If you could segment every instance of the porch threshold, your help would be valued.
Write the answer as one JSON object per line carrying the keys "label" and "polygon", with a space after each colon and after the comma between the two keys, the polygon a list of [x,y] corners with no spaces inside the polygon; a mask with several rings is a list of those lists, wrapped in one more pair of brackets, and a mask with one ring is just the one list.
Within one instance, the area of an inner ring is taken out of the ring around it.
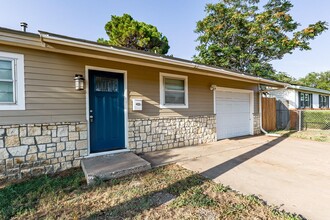
{"label": "porch threshold", "polygon": [[107,180],[116,178],[139,172],[145,171],[151,169],[150,163],[135,154],[131,152],[123,152],[125,153],[112,154],[93,157],[85,158],[81,161],[81,165],[85,175],[88,184],[93,184],[98,179],[103,180]]}
{"label": "porch threshold", "polygon": [[131,151],[128,149],[121,149],[117,150],[109,151],[97,153],[92,153],[87,156],[83,157],[85,158],[89,158],[103,156],[107,156],[117,154],[129,152]]}

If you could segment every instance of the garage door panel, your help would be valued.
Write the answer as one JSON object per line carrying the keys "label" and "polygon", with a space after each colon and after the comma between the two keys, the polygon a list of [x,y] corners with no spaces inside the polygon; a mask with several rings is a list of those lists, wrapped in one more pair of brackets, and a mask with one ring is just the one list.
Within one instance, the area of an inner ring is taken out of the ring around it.
{"label": "garage door panel", "polygon": [[250,104],[250,93],[234,92],[216,91],[216,107],[217,131],[218,139],[222,139],[246,135],[250,135],[250,119],[251,115]]}
{"label": "garage door panel", "polygon": [[223,92],[222,94],[218,94],[217,98],[229,100],[244,100],[249,99],[249,95],[250,96],[248,93],[244,93],[230,92]]}
{"label": "garage door panel", "polygon": [[245,107],[250,105],[249,102],[224,102],[220,100],[220,101],[217,102],[220,104],[217,104],[217,112],[222,113],[234,113],[232,112],[239,113],[250,113],[250,109]]}

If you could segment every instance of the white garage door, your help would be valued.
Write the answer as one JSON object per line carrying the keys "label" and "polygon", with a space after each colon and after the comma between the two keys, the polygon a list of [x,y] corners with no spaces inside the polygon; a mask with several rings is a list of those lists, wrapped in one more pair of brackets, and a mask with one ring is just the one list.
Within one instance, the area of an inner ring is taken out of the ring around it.
{"label": "white garage door", "polygon": [[227,91],[216,91],[216,112],[217,134],[217,138],[221,139],[242,136],[251,134],[251,122],[250,117],[251,119],[250,100],[250,93],[235,92]]}

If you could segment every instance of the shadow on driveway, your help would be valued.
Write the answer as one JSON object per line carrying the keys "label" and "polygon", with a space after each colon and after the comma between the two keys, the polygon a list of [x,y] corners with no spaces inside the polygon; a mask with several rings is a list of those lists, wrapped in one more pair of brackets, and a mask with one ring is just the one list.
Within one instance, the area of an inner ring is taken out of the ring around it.
{"label": "shadow on driveway", "polygon": [[240,155],[233,158],[225,162],[211,168],[201,173],[201,175],[205,176],[209,178],[214,179],[227,172],[243,163],[252,158],[264,152],[278,144],[287,138],[282,136],[264,144],[259,147]]}

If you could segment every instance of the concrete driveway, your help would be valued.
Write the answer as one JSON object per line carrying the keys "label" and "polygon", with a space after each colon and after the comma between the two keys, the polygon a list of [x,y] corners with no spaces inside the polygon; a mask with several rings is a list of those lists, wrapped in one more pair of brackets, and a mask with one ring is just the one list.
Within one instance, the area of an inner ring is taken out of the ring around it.
{"label": "concrete driveway", "polygon": [[330,144],[292,138],[259,136],[254,136],[220,141],[215,143],[198,146],[186,147],[147,153],[140,155],[154,166],[158,166],[170,163],[177,163],[187,169],[198,172],[205,176],[239,191],[244,194],[254,194],[273,205],[279,206],[287,211],[303,215],[306,219],[330,219]]}

